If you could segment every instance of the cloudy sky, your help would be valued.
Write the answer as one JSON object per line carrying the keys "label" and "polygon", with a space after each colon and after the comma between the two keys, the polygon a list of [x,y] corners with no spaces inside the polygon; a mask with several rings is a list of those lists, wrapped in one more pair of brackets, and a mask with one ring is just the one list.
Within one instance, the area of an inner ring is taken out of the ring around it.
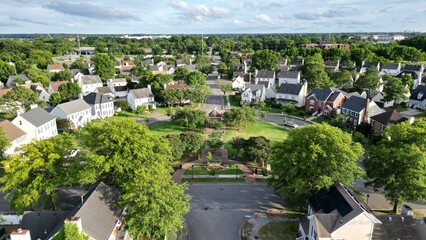
{"label": "cloudy sky", "polygon": [[192,0],[132,0],[128,1],[108,0],[0,0],[0,33],[112,33],[116,34],[133,33],[159,34],[238,33],[292,33],[315,32],[339,32],[402,31],[407,30],[426,31],[426,0],[420,0],[246,0],[212,0],[208,1]]}

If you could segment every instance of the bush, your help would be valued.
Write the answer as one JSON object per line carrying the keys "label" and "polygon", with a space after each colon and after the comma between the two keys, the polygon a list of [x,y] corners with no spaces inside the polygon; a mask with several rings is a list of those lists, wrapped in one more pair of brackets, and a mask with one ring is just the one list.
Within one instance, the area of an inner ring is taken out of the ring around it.
{"label": "bush", "polygon": [[137,114],[142,114],[140,115],[144,114],[144,113],[146,109],[146,107],[144,106],[139,106],[133,111]]}
{"label": "bush", "polygon": [[170,117],[171,116],[174,114],[174,109],[169,107],[168,109],[167,107],[166,114],[166,115]]}
{"label": "bush", "polygon": [[362,144],[362,145],[366,145],[364,144],[368,143],[368,140],[362,133],[358,132],[354,132],[352,136],[352,138],[354,142],[358,142]]}
{"label": "bush", "polygon": [[129,109],[129,105],[127,101],[124,101],[118,100],[114,102],[114,103],[115,108],[121,108],[121,110],[125,111]]}
{"label": "bush", "polygon": [[295,105],[290,103],[286,103],[288,104],[284,104],[282,107],[282,110],[287,113],[291,113],[296,111],[297,109]]}
{"label": "bush", "polygon": [[218,121],[210,121],[209,125],[213,128],[217,130],[222,128],[222,124],[223,126],[222,122]]}

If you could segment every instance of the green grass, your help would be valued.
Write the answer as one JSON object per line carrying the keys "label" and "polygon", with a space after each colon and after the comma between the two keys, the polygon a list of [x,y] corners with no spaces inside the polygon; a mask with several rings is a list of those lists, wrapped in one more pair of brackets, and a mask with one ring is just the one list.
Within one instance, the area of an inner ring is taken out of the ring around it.
{"label": "green grass", "polygon": [[271,124],[262,122],[252,122],[254,123],[249,123],[247,127],[243,128],[242,126],[240,130],[234,128],[225,130],[225,141],[229,141],[235,137],[240,137],[246,139],[257,136],[263,136],[268,139],[272,142],[277,142],[282,141],[287,138],[288,132],[285,128]]}
{"label": "green grass", "polygon": [[237,108],[241,108],[240,103],[240,102],[236,100],[236,95],[229,95],[230,105],[233,107]]}
{"label": "green grass", "polygon": [[261,227],[259,231],[259,235],[260,239],[277,240],[293,240],[296,238],[297,234],[298,226],[298,222],[291,222],[288,221],[284,222],[272,222],[265,225]]}
{"label": "green grass", "polygon": [[331,118],[325,117],[317,117],[319,118],[315,118],[311,121],[318,123],[326,123],[330,124],[332,120]]}
{"label": "green grass", "polygon": [[236,178],[238,179],[232,178],[193,178],[195,179],[188,178],[184,178],[183,177],[182,182],[190,183],[193,182],[198,183],[196,182],[201,183],[218,182],[245,182],[245,179],[243,178]]}
{"label": "green grass", "polygon": [[153,125],[149,127],[150,131],[151,132],[156,134],[160,136],[163,136],[171,134],[178,134],[189,131],[184,127],[181,126],[177,123],[172,121],[170,122],[164,122]]}
{"label": "green grass", "polygon": [[[194,165],[194,166],[193,170],[192,167],[187,169],[184,173],[184,175],[193,175],[191,174],[198,175],[209,175],[209,171],[204,169],[203,168],[202,166],[198,165]],[[228,169],[226,169],[219,171],[216,172],[216,175],[220,174],[223,175],[232,175],[237,173],[238,174],[242,174],[243,172],[238,168],[236,169],[234,164],[230,164]]]}

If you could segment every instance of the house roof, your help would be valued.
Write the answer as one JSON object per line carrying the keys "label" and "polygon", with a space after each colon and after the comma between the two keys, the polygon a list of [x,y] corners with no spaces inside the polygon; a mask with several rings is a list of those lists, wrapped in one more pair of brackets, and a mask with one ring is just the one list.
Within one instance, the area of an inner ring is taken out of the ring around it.
{"label": "house roof", "polygon": [[264,85],[266,89],[267,87],[268,89],[269,83],[269,81],[258,81],[258,85]]}
{"label": "house roof", "polygon": [[414,65],[408,64],[404,66],[403,70],[414,71],[421,71],[423,67],[422,65]]}
{"label": "house roof", "polygon": [[127,91],[127,86],[115,86],[114,89],[116,92]]}
{"label": "house roof", "polygon": [[183,59],[176,59],[176,64],[178,65],[182,65],[186,64],[186,61]]}
{"label": "house roof", "polygon": [[130,71],[137,66],[133,65],[130,65],[128,66],[123,66],[121,67],[121,71]]}
{"label": "house roof", "polygon": [[214,110],[209,113],[209,117],[212,118],[221,118],[224,116],[215,108]]}
{"label": "house roof", "polygon": [[11,78],[13,80],[18,79],[16,78],[20,78],[24,80],[25,81],[30,81],[29,77],[25,74],[19,74],[15,75],[12,75],[8,77]]}
{"label": "house roof", "polygon": [[327,190],[323,189],[318,192],[308,199],[308,203],[314,211],[314,214],[317,221],[320,222],[323,228],[325,236],[324,237],[335,231],[359,215],[365,212],[371,215],[375,222],[380,222],[375,218],[373,213],[369,207],[363,203],[361,199],[352,191],[339,183],[336,183]]}
{"label": "house roof", "polygon": [[36,127],[39,127],[51,121],[56,119],[55,116],[52,115],[42,108],[36,108],[31,110],[30,110],[20,115],[19,116],[23,118],[30,123]]}
{"label": "house roof", "polygon": [[114,205],[118,199],[118,191],[112,187],[108,186],[102,182],[100,182],[81,207],[75,215],[75,217],[80,217],[84,233],[88,234],[91,238],[96,239],[108,239],[114,228],[116,223],[118,220],[119,212]]}
{"label": "house roof", "polygon": [[97,92],[101,94],[108,94],[112,93],[111,89],[107,86],[103,86],[105,87],[100,87],[96,88]]}
{"label": "house roof", "polygon": [[197,70],[198,66],[197,64],[190,64],[192,65],[188,65],[182,66],[185,68],[189,70],[189,71],[193,71]]}
{"label": "house roof", "polygon": [[287,59],[280,59],[279,61],[279,65],[282,66],[286,66],[288,62]]}
{"label": "house roof", "polygon": [[395,110],[389,110],[391,111],[384,112],[377,115],[371,117],[371,119],[381,123],[382,124],[388,126],[386,125],[396,124],[408,120],[400,114],[400,113]]}
{"label": "house roof", "polygon": [[335,67],[339,66],[340,61],[334,61],[328,60],[324,62],[326,67]]}
{"label": "house roof", "polygon": [[309,93],[307,96],[308,99],[310,96],[314,96],[318,101],[326,101],[333,92],[332,88],[325,88],[321,89],[317,88],[313,88]]}
{"label": "house roof", "polygon": [[103,95],[98,93],[93,93],[93,92],[83,97],[83,100],[87,103],[93,105],[97,104],[101,104],[105,103],[114,102],[112,97],[107,95]]}
{"label": "house roof", "polygon": [[35,211],[33,212],[24,212],[22,220],[20,227],[26,229],[30,231],[31,239],[33,240],[42,239],[46,239],[47,235],[53,231],[57,225],[63,223],[69,213],[70,212],[64,211]]}
{"label": "house roof", "polygon": [[419,85],[414,91],[412,95],[411,93],[410,99],[420,101],[424,101],[426,98],[426,86],[422,85]]}
{"label": "house roof", "polygon": [[127,80],[124,78],[118,78],[114,79],[110,79],[110,81],[113,83],[124,83],[122,82],[127,83]]}
{"label": "house roof", "polygon": [[275,71],[273,70],[266,70],[262,71],[258,71],[256,77],[257,78],[274,78],[275,75]]}
{"label": "house roof", "polygon": [[150,66],[148,65],[153,65],[154,63],[153,59],[146,59],[141,61],[141,65]]}
{"label": "house roof", "polygon": [[168,84],[166,85],[166,89],[174,89],[176,88],[181,89],[185,89],[187,88],[187,84],[184,82],[178,82],[180,83]]}
{"label": "house roof", "polygon": [[396,70],[400,68],[400,63],[383,63],[382,67],[382,71],[384,69],[392,70]]}
{"label": "house roof", "polygon": [[303,229],[305,234],[308,234],[309,232],[309,220],[307,216],[308,215],[304,215],[299,217],[298,217],[300,225],[301,225]]}
{"label": "house roof", "polygon": [[77,75],[79,73],[80,73],[84,75],[90,75],[90,71],[86,68],[87,69],[72,69],[70,70],[72,78],[73,76],[74,78],[76,74]]}
{"label": "house roof", "polygon": [[300,77],[300,72],[296,71],[282,71],[278,73],[278,78],[293,78],[295,79]]}
{"label": "house roof", "polygon": [[58,92],[59,90],[59,86],[63,84],[68,83],[68,81],[53,81],[49,83],[49,85],[53,91],[54,92]]}
{"label": "house roof", "polygon": [[365,108],[366,104],[366,98],[355,96],[351,96],[342,106],[342,108],[345,108],[356,112],[360,112]]}
{"label": "house roof", "polygon": [[416,227],[416,220],[411,216],[405,216],[391,215],[393,216],[386,215],[378,216],[378,218],[381,222],[381,224],[374,224],[373,234],[372,236],[372,240],[419,240],[423,239],[419,233],[419,228]]}
{"label": "house roof", "polygon": [[362,68],[368,68],[372,66],[376,67],[376,69],[379,64],[378,62],[364,62],[362,66]]}
{"label": "house roof", "polygon": [[342,92],[334,91],[327,100],[327,101],[334,102],[341,93]]}
{"label": "house roof", "polygon": [[7,120],[4,120],[0,121],[0,126],[2,127],[5,134],[9,141],[10,142],[11,142],[25,135],[26,134],[24,131],[17,127],[9,121]]}
{"label": "house roof", "polygon": [[86,110],[92,108],[82,99],[78,99],[76,100],[75,100],[57,105],[55,108],[58,108],[62,110],[65,114],[69,115]]}
{"label": "house roof", "polygon": [[264,85],[260,84],[246,84],[246,90],[249,89],[253,92],[255,92],[259,90],[263,91],[264,87]]}
{"label": "house roof", "polygon": [[294,84],[282,83],[280,86],[279,91],[278,89],[277,93],[286,94],[295,95],[299,95],[299,94],[302,89],[304,85],[302,84]]}
{"label": "house roof", "polygon": [[98,83],[102,84],[102,82],[99,76],[97,75],[83,75],[81,78],[81,80],[84,85],[89,84],[98,84]]}
{"label": "house roof", "polygon": [[48,70],[62,70],[60,71],[64,70],[64,68],[62,64],[48,64],[47,69]]}
{"label": "house roof", "polygon": [[0,97],[2,97],[6,95],[6,94],[12,90],[12,88],[3,88],[5,89],[0,89]]}
{"label": "house roof", "polygon": [[401,71],[396,77],[399,78],[403,77],[402,76],[406,74],[410,74],[413,80],[418,79],[419,79],[419,78],[418,74],[414,71],[410,70],[405,70]]}
{"label": "house roof", "polygon": [[134,95],[136,99],[140,98],[144,98],[153,97],[153,95],[150,89],[148,88],[143,88],[139,89],[133,89],[129,91],[129,95],[130,93]]}
{"label": "house roof", "polygon": [[300,59],[302,60],[292,60],[290,64],[291,65],[298,66],[302,66],[304,63],[304,59]]}

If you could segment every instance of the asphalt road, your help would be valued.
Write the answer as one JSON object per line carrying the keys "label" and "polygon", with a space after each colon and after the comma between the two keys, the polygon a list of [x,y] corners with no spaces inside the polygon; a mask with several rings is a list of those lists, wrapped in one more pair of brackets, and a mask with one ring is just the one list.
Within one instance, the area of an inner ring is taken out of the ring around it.
{"label": "asphalt road", "polygon": [[189,228],[190,234],[190,238],[196,240],[234,240],[239,238],[239,228],[245,219],[245,215],[252,215],[256,212],[260,211],[264,211],[272,208],[277,209],[283,209],[282,200],[275,195],[273,191],[264,185],[244,184],[194,184],[189,186],[187,193],[192,196],[190,203],[191,209],[186,218]]}
{"label": "asphalt road", "polygon": [[207,97],[205,106],[204,111],[208,112],[208,113],[212,111],[214,108],[215,107],[222,112],[221,110],[222,106],[224,106],[223,92],[220,90],[214,80],[208,80],[206,83],[206,85],[210,87],[212,89],[212,93]]}
{"label": "asphalt road", "polygon": [[[267,114],[264,119],[269,122],[273,122],[277,124],[283,124],[284,116],[281,116],[273,114]],[[290,117],[287,114],[287,121],[293,122],[299,126],[303,126],[311,123],[305,122],[305,121]]]}

